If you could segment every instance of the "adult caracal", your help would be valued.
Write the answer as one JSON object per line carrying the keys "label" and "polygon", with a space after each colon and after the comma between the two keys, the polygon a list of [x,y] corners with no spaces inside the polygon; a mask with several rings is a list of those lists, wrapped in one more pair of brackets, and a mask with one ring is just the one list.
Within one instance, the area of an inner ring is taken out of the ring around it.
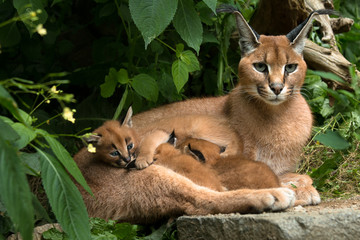
{"label": "adult caracal", "polygon": [[[245,144],[245,154],[253,159],[267,163],[284,182],[297,185],[297,196],[302,198],[305,204],[314,204],[320,202],[319,194],[311,185],[311,181],[300,175],[288,174],[294,170],[300,153],[310,134],[312,123],[312,118],[310,110],[300,91],[305,76],[306,66],[302,56],[306,36],[314,15],[328,13],[324,11],[313,12],[305,22],[285,36],[260,36],[252,30],[238,11],[231,8],[236,17],[240,40],[242,58],[239,64],[239,84],[229,95],[217,98],[196,99],[177,103],[154,109],[133,117],[134,128],[146,126],[150,122],[156,122],[160,119],[194,113],[228,117],[233,129],[242,137]],[[90,216],[100,217],[140,223],[152,222],[164,218],[186,214],[188,215],[239,212],[246,212],[251,208],[257,211],[285,209],[293,204],[294,198],[292,189],[283,188],[252,190],[242,189],[234,191],[218,192],[197,185],[185,177],[161,166],[152,165],[141,171],[129,171],[112,167],[102,162],[95,161],[92,155],[84,147],[74,158],[96,197],[91,196],[80,187]]]}
{"label": "adult caracal", "polygon": [[188,114],[206,114],[216,116],[225,116],[229,121],[232,127],[239,135],[244,143],[244,153],[247,158],[266,163],[280,178],[282,183],[289,188],[296,184],[295,190],[299,199],[303,200],[303,204],[318,204],[320,200],[319,194],[312,186],[312,180],[306,175],[300,175],[291,173],[295,170],[302,149],[310,137],[312,125],[312,115],[309,107],[300,91],[303,84],[306,72],[306,65],[302,55],[306,37],[314,15],[332,13],[326,10],[315,11],[301,24],[285,36],[270,36],[258,35],[246,22],[241,14],[233,9],[223,9],[223,11],[231,11],[235,14],[238,29],[240,36],[241,59],[238,66],[239,83],[228,95],[219,97],[196,99],[174,103],[135,115],[133,119],[135,128],[148,125],[150,121],[155,123],[161,119]]}

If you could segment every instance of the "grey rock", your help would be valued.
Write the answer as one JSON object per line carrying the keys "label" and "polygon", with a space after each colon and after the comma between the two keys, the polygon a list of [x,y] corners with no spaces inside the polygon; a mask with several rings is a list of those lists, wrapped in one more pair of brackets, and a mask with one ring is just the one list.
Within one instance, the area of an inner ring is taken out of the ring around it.
{"label": "grey rock", "polygon": [[217,239],[215,240],[224,239],[228,240],[235,239],[248,240],[263,239],[277,239],[281,240],[286,239],[296,240],[311,239],[322,240],[337,239],[360,239],[360,211],[349,208],[344,209],[324,210],[310,212],[286,212],[242,215],[236,214],[223,215],[225,214],[201,216],[184,216],[177,219],[177,227],[179,240],[198,240],[202,239],[206,240]]}

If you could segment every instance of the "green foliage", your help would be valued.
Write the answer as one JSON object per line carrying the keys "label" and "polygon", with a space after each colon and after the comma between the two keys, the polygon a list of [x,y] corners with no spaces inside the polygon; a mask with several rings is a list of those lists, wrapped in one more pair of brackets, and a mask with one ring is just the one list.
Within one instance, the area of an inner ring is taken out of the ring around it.
{"label": "green foliage", "polygon": [[[148,227],[137,225],[132,225],[128,223],[117,223],[111,220],[107,221],[97,218],[90,218],[91,236],[89,239],[98,240],[137,240],[154,240],[167,239],[171,240],[175,239],[175,233],[173,227],[167,227],[167,224],[162,225],[157,229],[150,229],[152,233],[148,234]],[[43,238],[49,240],[65,240],[69,239],[66,233],[57,230],[53,228],[49,230],[43,234]]]}

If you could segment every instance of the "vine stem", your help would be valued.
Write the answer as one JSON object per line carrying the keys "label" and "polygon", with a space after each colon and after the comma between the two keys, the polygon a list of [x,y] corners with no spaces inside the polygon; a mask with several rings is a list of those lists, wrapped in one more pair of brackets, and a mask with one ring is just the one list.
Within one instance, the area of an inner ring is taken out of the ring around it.
{"label": "vine stem", "polygon": [[176,53],[176,50],[161,40],[162,39],[156,38],[157,42],[158,41],[170,49]]}

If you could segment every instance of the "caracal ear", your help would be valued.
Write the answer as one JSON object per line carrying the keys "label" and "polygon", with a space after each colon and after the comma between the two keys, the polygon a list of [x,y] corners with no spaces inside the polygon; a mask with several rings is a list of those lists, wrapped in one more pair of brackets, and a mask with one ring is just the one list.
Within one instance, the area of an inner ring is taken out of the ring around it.
{"label": "caracal ear", "polygon": [[322,10],[317,10],[310,13],[310,14],[305,21],[300,24],[288,33],[286,36],[289,40],[292,47],[296,52],[302,55],[303,50],[305,46],[305,41],[309,30],[312,26],[312,21],[315,16],[325,14],[333,14],[337,15],[337,12],[333,10],[325,9],[320,9]]}
{"label": "caracal ear", "polygon": [[234,14],[236,18],[237,27],[239,34],[239,43],[242,57],[247,55],[254,51],[260,44],[259,39],[259,34],[254,31],[247,22],[239,10],[232,6],[228,5],[222,5],[217,11],[218,13],[223,12],[229,12]]}
{"label": "caracal ear", "polygon": [[83,140],[89,144],[91,143],[92,144],[98,144],[102,136],[101,134],[93,133],[89,133],[91,134],[87,134],[82,137]]}
{"label": "caracal ear", "polygon": [[122,126],[126,126],[130,127],[134,126],[132,124],[132,115],[133,113],[132,106],[130,106],[124,119],[122,123]]}
{"label": "caracal ear", "polygon": [[169,138],[167,142],[168,143],[174,146],[175,148],[177,144],[177,138],[175,134],[175,133],[174,129],[171,134],[170,133]]}

